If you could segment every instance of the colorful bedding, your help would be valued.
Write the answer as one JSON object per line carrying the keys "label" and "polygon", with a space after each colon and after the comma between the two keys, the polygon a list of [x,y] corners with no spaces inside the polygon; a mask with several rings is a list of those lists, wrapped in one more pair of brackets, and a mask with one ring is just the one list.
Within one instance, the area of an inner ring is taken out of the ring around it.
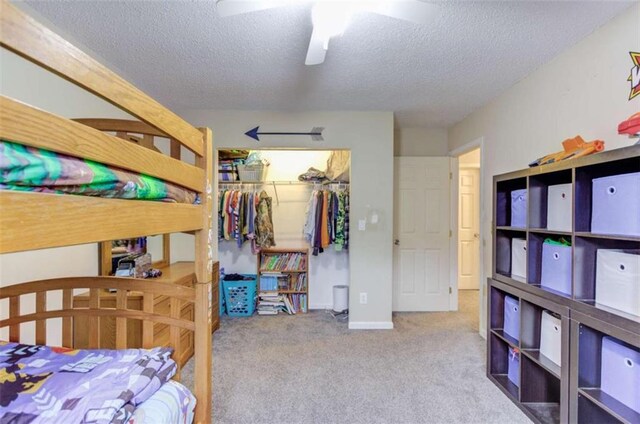
{"label": "colorful bedding", "polygon": [[0,422],[15,424],[62,423],[127,423],[135,408],[148,399],[176,373],[176,364],[170,357],[172,350],[167,348],[114,350],[73,350],[20,344],[0,341]]}
{"label": "colorful bedding", "polygon": [[193,204],[199,202],[197,194],[184,188],[156,178],[112,167],[88,160],[56,153],[48,150],[30,147],[5,140],[0,140],[0,190],[9,190],[92,196],[111,198],[160,201]]}
{"label": "colorful bedding", "polygon": [[194,411],[196,400],[192,393],[183,385],[175,381],[171,380],[164,385],[148,399],[137,407],[127,424],[191,424],[193,421]]}

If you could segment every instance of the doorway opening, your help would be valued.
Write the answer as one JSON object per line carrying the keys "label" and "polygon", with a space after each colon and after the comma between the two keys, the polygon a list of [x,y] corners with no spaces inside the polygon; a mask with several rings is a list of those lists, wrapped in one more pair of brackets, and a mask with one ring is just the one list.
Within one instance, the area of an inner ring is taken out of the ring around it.
{"label": "doorway opening", "polygon": [[481,245],[480,234],[480,148],[476,148],[458,156],[458,171],[457,190],[458,202],[457,221],[458,225],[457,256],[458,305],[461,310],[477,311],[479,304],[479,296],[481,267],[480,258]]}

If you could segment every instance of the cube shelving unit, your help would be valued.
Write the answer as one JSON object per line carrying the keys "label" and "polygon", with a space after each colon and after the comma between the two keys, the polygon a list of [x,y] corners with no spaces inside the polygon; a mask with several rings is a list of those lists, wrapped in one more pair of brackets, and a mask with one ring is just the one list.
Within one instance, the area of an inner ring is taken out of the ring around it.
{"label": "cube shelving unit", "polygon": [[[591,232],[592,182],[596,178],[640,172],[640,146],[632,146],[589,156],[509,173],[494,177],[493,216],[493,274],[488,280],[488,296],[487,376],[536,423],[640,423],[640,414],[600,390],[601,343],[604,336],[612,337],[631,348],[640,351],[640,317],[595,303],[596,281],[596,253],[598,249],[640,250],[640,237],[627,235],[604,235]],[[569,294],[541,287],[543,242],[548,238],[571,241],[571,290]],[[572,202],[566,213],[571,214],[571,228],[561,231],[547,229],[547,200],[549,185],[570,184]],[[540,322],[543,309],[552,312],[562,320],[561,367],[540,354]],[[506,295],[519,299],[520,325],[520,340],[515,340],[504,333],[504,299]],[[513,238],[526,239],[526,281],[511,278],[511,247]],[[525,227],[511,227],[511,191],[527,189],[527,218]],[[520,351],[520,387],[515,386],[507,377],[508,353],[510,347]]]}

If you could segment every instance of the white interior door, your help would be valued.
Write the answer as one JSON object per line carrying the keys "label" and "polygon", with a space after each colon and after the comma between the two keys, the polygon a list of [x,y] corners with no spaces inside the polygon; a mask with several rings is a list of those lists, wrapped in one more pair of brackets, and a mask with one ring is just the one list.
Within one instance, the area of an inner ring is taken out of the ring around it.
{"label": "white interior door", "polygon": [[475,168],[461,168],[459,171],[458,227],[458,289],[479,289],[479,263],[480,249],[479,236],[479,209],[480,205],[479,198],[479,169]]}
{"label": "white interior door", "polygon": [[395,236],[394,257],[393,311],[438,311],[449,310],[450,280],[450,163],[449,157],[396,157],[395,161],[394,196],[394,232]]}

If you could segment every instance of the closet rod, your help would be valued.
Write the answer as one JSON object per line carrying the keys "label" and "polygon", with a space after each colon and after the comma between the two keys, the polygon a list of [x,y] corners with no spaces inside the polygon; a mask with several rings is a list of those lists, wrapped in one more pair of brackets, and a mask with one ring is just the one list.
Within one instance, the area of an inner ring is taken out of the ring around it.
{"label": "closet rod", "polygon": [[314,189],[323,187],[324,186],[333,186],[338,185],[339,190],[343,185],[345,188],[349,186],[349,183],[341,182],[324,182],[302,181],[272,181],[258,182],[236,181],[219,181],[218,185],[220,189],[226,186],[247,186],[258,186],[269,185],[273,186],[276,199],[276,203],[279,207],[279,198],[277,190],[277,185],[313,185]]}

